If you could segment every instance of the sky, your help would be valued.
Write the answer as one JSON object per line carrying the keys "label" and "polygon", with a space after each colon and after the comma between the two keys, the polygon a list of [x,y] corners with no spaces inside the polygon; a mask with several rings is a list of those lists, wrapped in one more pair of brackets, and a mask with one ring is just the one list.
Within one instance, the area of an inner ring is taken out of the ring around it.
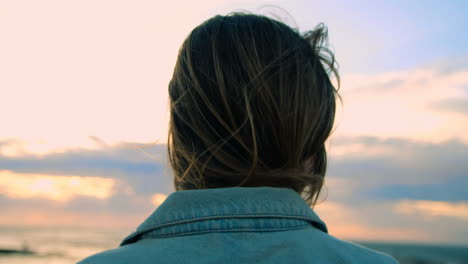
{"label": "sky", "polygon": [[212,16],[242,10],[278,17],[303,32],[312,29],[322,21],[328,28],[330,46],[340,66],[342,103],[338,108],[334,132],[327,143],[329,162],[323,198],[314,209],[327,224],[332,235],[344,239],[460,244],[468,245],[468,78],[468,34],[464,34],[468,25],[468,3],[464,1],[359,1],[212,1],[181,2],[87,0],[83,1],[34,1],[0,0],[0,155],[0,225],[81,226],[109,226],[127,228],[131,233],[173,190],[171,173],[166,161],[166,144],[169,115],[167,89],[180,44],[193,28]]}

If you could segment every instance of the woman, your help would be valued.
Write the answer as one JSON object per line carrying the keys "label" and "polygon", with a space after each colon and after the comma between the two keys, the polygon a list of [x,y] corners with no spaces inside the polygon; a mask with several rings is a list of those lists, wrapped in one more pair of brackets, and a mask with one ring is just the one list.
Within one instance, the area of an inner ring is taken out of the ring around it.
{"label": "woman", "polygon": [[180,50],[172,79],[169,84],[170,108],[171,113],[168,146],[169,159],[174,173],[175,192],[170,195],[161,206],[116,248],[87,258],[79,264],[107,263],[397,263],[392,257],[336,238],[328,234],[327,225],[312,211],[324,182],[327,161],[325,143],[333,128],[337,90],[329,78],[332,73],[339,79],[333,53],[326,48],[327,30],[322,23],[313,30],[302,34],[280,22],[264,16],[247,13],[234,12],[225,16],[217,15],[195,28],[185,40]]}

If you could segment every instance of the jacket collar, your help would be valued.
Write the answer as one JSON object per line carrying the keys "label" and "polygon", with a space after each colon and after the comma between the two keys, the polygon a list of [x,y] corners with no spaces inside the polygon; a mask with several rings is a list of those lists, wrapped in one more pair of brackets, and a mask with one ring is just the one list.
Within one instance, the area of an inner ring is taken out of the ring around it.
{"label": "jacket collar", "polygon": [[289,188],[269,187],[229,187],[227,188],[199,189],[195,190],[182,190],[174,192],[168,196],[164,202],[138,227],[136,231],[125,238],[120,245],[128,244],[136,241],[141,234],[167,226],[202,220],[217,218],[244,218],[267,217],[281,218],[300,219],[308,221],[313,225],[324,232],[328,232],[326,225],[297,192]]}

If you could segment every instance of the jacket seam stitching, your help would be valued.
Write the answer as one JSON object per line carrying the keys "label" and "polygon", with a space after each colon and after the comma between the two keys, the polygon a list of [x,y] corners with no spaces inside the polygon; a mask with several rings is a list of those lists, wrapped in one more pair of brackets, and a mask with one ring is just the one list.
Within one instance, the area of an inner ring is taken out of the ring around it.
{"label": "jacket seam stitching", "polygon": [[244,228],[231,228],[215,229],[211,229],[202,231],[198,231],[182,232],[174,234],[161,236],[157,235],[157,237],[146,237],[142,239],[151,239],[164,238],[182,236],[187,235],[191,235],[204,233],[223,232],[243,232],[247,231],[258,232],[270,232],[279,231],[292,230],[308,228],[311,224],[307,224],[303,225],[294,227],[288,227],[276,228],[266,229]]}
{"label": "jacket seam stitching", "polygon": [[285,215],[275,214],[231,214],[227,215],[213,215],[195,218],[190,219],[180,220],[169,222],[161,224],[158,224],[139,230],[128,236],[122,241],[121,245],[126,244],[131,240],[146,232],[156,230],[165,227],[177,224],[189,223],[192,222],[209,219],[230,218],[253,218],[266,217],[275,218],[275,217],[279,218],[298,219],[316,222],[320,222],[320,225],[324,225],[322,221],[312,216]]}

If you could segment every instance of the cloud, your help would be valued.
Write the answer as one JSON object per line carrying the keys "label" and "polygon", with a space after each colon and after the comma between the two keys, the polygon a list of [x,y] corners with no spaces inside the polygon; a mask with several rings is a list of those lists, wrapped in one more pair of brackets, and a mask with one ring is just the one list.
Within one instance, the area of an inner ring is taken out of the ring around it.
{"label": "cloud", "polygon": [[52,176],[40,174],[21,174],[5,170],[0,170],[0,194],[4,195],[11,198],[28,199],[40,197],[60,202],[65,202],[76,196],[89,196],[98,199],[106,199],[112,195],[112,190],[115,184],[115,180],[110,178],[94,177],[66,176]]}
{"label": "cloud", "polygon": [[151,194],[155,192],[168,192],[172,191],[172,173],[167,166],[166,155],[166,146],[157,144],[146,144],[126,142],[121,143],[109,146],[102,146],[98,149],[71,149],[62,152],[37,155],[27,153],[22,155],[9,156],[0,154],[0,168],[20,173],[38,173],[42,174],[64,176],[71,175],[87,177],[97,176],[106,178],[121,179],[131,185],[136,193]]}
{"label": "cloud", "polygon": [[[468,198],[463,187],[468,185],[468,165],[465,160],[468,155],[468,144],[458,139],[454,139],[440,142],[430,142],[399,138],[338,136],[331,140],[329,150],[329,167],[325,181],[326,189],[323,193],[323,201],[316,206],[317,212],[330,228],[331,234],[341,238],[366,240],[371,239],[406,241],[433,241],[465,243],[468,231],[466,220],[459,217],[444,216],[444,221],[437,221],[438,217],[432,219],[417,206],[413,204],[404,208],[412,208],[413,213],[402,213],[401,201],[414,200],[436,201],[452,204],[456,202],[466,202]],[[76,194],[64,203],[55,203],[49,199],[42,197],[20,199],[0,195],[0,205],[3,211],[8,217],[1,220],[5,223],[13,223],[15,217],[26,223],[46,224],[55,223],[59,225],[72,224],[81,221],[83,225],[93,225],[92,221],[84,220],[96,214],[96,221],[106,221],[110,225],[135,226],[152,212],[173,190],[169,166],[165,159],[166,145],[123,143],[116,145],[101,145],[101,150],[75,149],[60,153],[52,153],[45,155],[1,156],[0,167],[6,167],[14,173],[25,177],[35,174],[47,175],[48,179],[77,176],[84,179],[94,177],[115,180],[111,195],[102,200],[91,196]],[[47,223],[48,212],[58,219]],[[146,153],[136,147],[142,147]]]}
{"label": "cloud", "polygon": [[458,219],[468,220],[468,202],[459,202],[453,203],[441,201],[415,200],[404,200],[394,205],[394,212],[402,214],[421,214],[425,216],[434,217],[441,217],[439,216],[449,217],[460,218]]}
{"label": "cloud", "polygon": [[[139,223],[128,219],[137,219],[141,221],[155,209],[153,195],[158,192],[161,197],[172,192],[171,175],[166,162],[166,145],[123,142],[112,145],[102,142],[99,149],[90,149],[78,148],[38,155],[27,153],[12,156],[6,155],[0,155],[0,168],[4,169],[0,177],[0,204],[4,214],[11,216],[2,219],[0,223],[11,224],[62,225],[83,225],[87,226],[100,225],[99,220],[104,221],[102,225],[121,226],[135,226]],[[15,140],[3,140],[6,146]],[[49,216],[55,216],[54,220],[48,220]],[[96,219],[91,222],[85,219]],[[93,139],[99,141],[99,137]]]}
{"label": "cloud", "polygon": [[466,115],[468,115],[468,98],[452,98],[448,99],[437,101],[432,104],[432,107],[437,110],[446,111]]}
{"label": "cloud", "polygon": [[[454,200],[468,200],[468,194],[463,190],[463,186],[468,186],[468,165],[465,160],[468,155],[468,145],[458,140],[452,140],[440,143],[434,143],[400,139],[383,139],[375,137],[341,137],[331,142],[329,150],[329,169],[326,177],[332,178],[347,179],[350,190],[348,196],[341,199],[363,200],[368,199],[402,199],[406,198]],[[333,188],[329,188],[328,192],[330,197],[334,197]],[[452,192],[447,192],[448,188]]]}
{"label": "cloud", "polygon": [[331,233],[341,238],[357,240],[390,240],[410,242],[420,241],[464,244],[468,243],[468,226],[465,216],[467,211],[468,194],[465,186],[468,186],[468,165],[465,160],[468,155],[468,144],[458,139],[453,139],[436,143],[400,138],[386,138],[370,136],[353,137],[349,136],[333,137],[329,145],[329,166],[325,180],[326,192],[326,199],[315,207],[321,218],[329,225]]}
{"label": "cloud", "polygon": [[383,200],[396,200],[404,198],[411,199],[430,199],[448,201],[463,201],[468,200],[468,195],[466,192],[466,187],[468,184],[468,179],[461,179],[457,180],[454,180],[442,182],[438,184],[427,184],[421,183],[420,185],[390,184],[384,184],[369,190],[363,191],[361,195],[369,198]]}
{"label": "cloud", "polygon": [[153,205],[158,206],[162,204],[165,200],[167,197],[167,195],[159,193],[156,194],[154,194],[151,198],[151,202],[152,200]]}
{"label": "cloud", "polygon": [[[329,166],[325,182],[327,186],[321,197],[335,201],[347,201],[362,202],[368,199],[406,199],[459,201],[468,199],[462,187],[467,185],[468,164],[464,162],[468,154],[468,145],[456,139],[439,143],[424,142],[397,138],[382,138],[365,136],[363,137],[333,137],[329,149]],[[151,196],[157,193],[169,193],[173,191],[171,171],[166,160],[166,145],[122,143],[118,145],[104,147],[98,150],[73,150],[62,153],[53,153],[41,156],[30,155],[0,158],[0,167],[19,173],[37,173],[52,176],[104,177],[117,180],[118,186],[124,186],[117,192],[122,193],[124,188],[130,188],[135,195]],[[143,153],[137,147],[143,148],[148,153]]]}
{"label": "cloud", "polygon": [[[424,141],[436,143],[456,138],[468,144],[468,134],[464,132],[468,129],[468,119],[466,104],[468,100],[468,66],[461,62],[448,67],[444,60],[403,71],[388,72],[376,74],[347,74],[343,76],[340,92],[343,99],[343,105],[338,104],[338,108],[334,134],[341,136],[378,136],[382,138],[397,138],[420,141]],[[468,61],[468,57],[464,60]]]}
{"label": "cloud", "polygon": [[456,56],[452,57],[447,57],[436,60],[431,63],[427,64],[427,67],[433,69],[442,74],[448,74],[455,73],[459,71],[464,69],[468,69],[468,56]]}
{"label": "cloud", "polygon": [[[374,200],[370,200],[360,203],[355,203],[348,201],[337,202],[328,200],[317,205],[314,209],[322,220],[327,224],[331,235],[344,239],[351,240],[374,240],[401,242],[420,242],[462,244],[468,243],[468,225],[466,220],[458,217],[445,217],[442,222],[440,217],[427,217],[427,215],[412,211],[412,213],[403,213],[395,210],[404,200],[396,201]],[[453,211],[457,208],[449,208]]]}
{"label": "cloud", "polygon": [[45,211],[40,209],[32,208],[25,209],[23,208],[11,208],[1,213],[0,225],[15,226],[21,225],[24,226],[39,226],[54,227],[54,228],[62,226],[73,227],[113,228],[120,227],[128,229],[126,233],[130,233],[130,230],[136,228],[136,223],[143,221],[147,217],[147,213],[135,214],[128,214],[116,215],[115,213],[103,212],[91,212],[69,211],[64,211],[61,209],[49,208]]}
{"label": "cloud", "polygon": [[[426,213],[420,212],[420,205],[405,205],[408,211],[410,207],[413,213],[402,213],[401,201],[410,200],[427,200],[451,203],[456,201],[465,202],[468,198],[463,189],[467,184],[468,163],[464,162],[468,154],[468,145],[456,139],[439,143],[409,140],[400,138],[365,137],[337,137],[332,140],[329,152],[329,167],[325,182],[326,186],[322,201],[315,208],[320,217],[328,224],[331,234],[344,239],[361,240],[428,241],[465,243],[468,231],[465,219],[454,217],[445,217],[443,222],[428,218]],[[169,170],[168,164],[164,161],[166,145],[139,145],[131,143],[123,143],[115,146],[104,146],[98,150],[76,150],[39,156],[30,155],[10,157],[1,157],[0,162],[13,168],[12,173],[26,177],[33,175],[32,171],[43,171],[35,173],[46,175],[48,179],[77,176],[84,179],[95,177],[114,180],[111,195],[104,199],[84,195],[76,194],[64,203],[56,203],[43,197],[24,199],[14,198],[0,195],[0,205],[3,211],[8,217],[1,219],[0,223],[18,223],[19,219],[26,224],[63,225],[105,225],[135,227],[163,202],[167,196],[173,191],[169,175],[161,176],[164,172]],[[135,148],[136,145],[144,148],[148,155]],[[464,207],[449,207],[453,212],[456,208],[464,210]],[[86,219],[95,216],[94,222]],[[50,221],[48,216],[57,217]]]}
{"label": "cloud", "polygon": [[372,206],[360,204],[355,204],[340,202],[326,201],[317,205],[315,210],[321,219],[327,224],[330,234],[341,239],[354,240],[372,240],[395,241],[428,241],[433,239],[430,233],[423,229],[412,226],[415,223],[406,219],[401,224],[389,223],[385,223],[390,219],[396,218],[391,210],[388,210],[389,206],[387,202],[378,201],[372,203]]}

